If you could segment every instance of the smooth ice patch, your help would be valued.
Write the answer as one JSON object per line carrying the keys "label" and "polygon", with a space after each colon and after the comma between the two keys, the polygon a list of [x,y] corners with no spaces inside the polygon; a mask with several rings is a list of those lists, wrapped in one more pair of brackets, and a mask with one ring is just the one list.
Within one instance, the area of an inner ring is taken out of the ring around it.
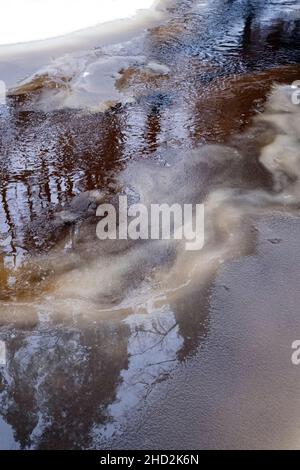
{"label": "smooth ice patch", "polygon": [[6,365],[6,346],[4,341],[0,341],[0,367]]}

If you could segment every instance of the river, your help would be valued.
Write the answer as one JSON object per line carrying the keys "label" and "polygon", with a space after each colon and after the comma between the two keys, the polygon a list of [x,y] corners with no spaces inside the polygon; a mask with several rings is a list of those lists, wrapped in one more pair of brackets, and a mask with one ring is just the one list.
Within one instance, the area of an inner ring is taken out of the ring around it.
{"label": "river", "polygon": [[[296,88],[291,85],[300,78],[300,5],[296,0],[181,0],[162,5],[160,10],[116,29],[104,37],[98,27],[41,44],[0,46],[0,75],[7,85],[7,100],[0,110],[0,353],[0,449],[187,449],[300,448],[300,369],[291,363],[292,343],[300,337],[299,207],[300,203],[300,108],[291,100]],[[106,202],[114,202],[120,194],[145,203],[205,203],[205,246],[200,252],[187,252],[181,241],[99,241],[96,236],[96,213],[89,213],[80,195],[96,190]]]}

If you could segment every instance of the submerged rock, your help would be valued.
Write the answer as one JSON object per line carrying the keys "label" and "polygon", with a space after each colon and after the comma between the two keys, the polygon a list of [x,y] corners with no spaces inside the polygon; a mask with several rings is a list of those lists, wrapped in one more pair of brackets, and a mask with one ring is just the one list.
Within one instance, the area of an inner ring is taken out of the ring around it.
{"label": "submerged rock", "polygon": [[16,87],[9,90],[8,96],[20,105],[26,106],[26,110],[49,112],[66,109],[81,110],[92,112],[103,112],[119,104],[131,103],[135,98],[122,92],[116,87],[116,81],[121,76],[119,71],[126,70],[129,66],[139,65],[145,62],[144,57],[128,56],[109,56],[98,50],[92,52],[68,54],[54,60],[48,65],[40,69],[33,75],[20,82]]}
{"label": "submerged rock", "polygon": [[51,90],[61,88],[68,88],[68,84],[72,78],[65,76],[52,76],[48,73],[44,73],[46,74],[37,75],[31,78],[31,80],[26,81],[22,82],[14,88],[10,89],[8,93],[8,97],[13,97],[25,95],[28,95],[42,91],[43,89],[47,89]]}

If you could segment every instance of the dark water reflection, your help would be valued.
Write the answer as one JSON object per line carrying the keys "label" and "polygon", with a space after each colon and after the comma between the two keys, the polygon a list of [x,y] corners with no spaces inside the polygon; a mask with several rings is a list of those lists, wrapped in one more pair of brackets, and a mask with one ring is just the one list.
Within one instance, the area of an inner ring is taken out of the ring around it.
{"label": "dark water reflection", "polygon": [[[193,355],[209,331],[209,286],[200,286],[174,303],[171,298],[160,308],[143,312],[125,311],[109,317],[90,318],[88,313],[76,315],[76,308],[70,307],[70,319],[58,311],[50,319],[36,303],[34,285],[28,285],[29,296],[15,313],[13,301],[20,298],[20,286],[16,281],[15,272],[29,256],[47,252],[73,228],[67,227],[53,227],[53,213],[82,191],[103,188],[117,193],[116,178],[130,160],[151,159],[161,162],[163,151],[173,152],[192,149],[205,142],[224,142],[247,126],[255,112],[263,105],[267,93],[274,82],[290,83],[299,78],[300,38],[300,13],[296,14],[297,1],[213,1],[201,6],[196,1],[185,0],[172,10],[168,22],[143,34],[140,48],[147,59],[164,63],[172,70],[167,79],[149,80],[134,75],[128,85],[138,98],[135,103],[117,106],[103,114],[65,110],[46,113],[22,110],[14,99],[1,109],[0,124],[0,338],[6,345],[6,365],[1,367],[0,386],[0,447],[43,448],[85,448],[101,446],[101,440],[121,431],[133,409],[139,409],[158,383],[168,378],[177,365]],[[134,54],[135,40],[123,46],[123,54]]]}
{"label": "dark water reflection", "polygon": [[0,387],[1,416],[13,431],[13,436],[7,437],[8,431],[1,428],[1,446],[28,448],[58,449],[95,447],[103,440],[119,434],[131,415],[151,395],[156,385],[170,376],[178,363],[186,359],[196,350],[201,339],[205,337],[208,328],[207,317],[208,295],[203,290],[193,294],[187,303],[184,299],[176,305],[165,306],[147,314],[139,314],[120,317],[101,320],[80,317],[59,322],[59,312],[56,318],[46,321],[33,315],[27,315],[26,305],[23,310],[24,320],[10,315],[10,323],[1,329],[1,339],[5,342],[7,366],[2,367]]}

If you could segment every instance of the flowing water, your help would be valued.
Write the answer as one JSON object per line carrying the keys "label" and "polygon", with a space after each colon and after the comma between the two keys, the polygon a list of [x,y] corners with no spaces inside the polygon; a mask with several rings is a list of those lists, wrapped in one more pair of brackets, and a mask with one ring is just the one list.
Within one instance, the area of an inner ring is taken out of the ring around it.
{"label": "flowing water", "polygon": [[[300,370],[291,363],[291,343],[300,336],[299,291],[300,107],[291,101],[296,88],[290,85],[300,78],[300,6],[298,1],[221,0],[178,0],[153,20],[148,29],[131,31],[128,36],[104,41],[95,32],[82,40],[69,38],[67,44],[30,47],[30,53],[14,47],[0,47],[0,71],[9,88],[6,106],[0,106],[0,351],[0,447],[31,449],[146,448],[300,448],[299,413]],[[181,241],[99,241],[96,236],[95,207],[86,199],[92,195],[114,204],[120,194],[145,203],[205,203],[205,247],[200,252],[188,252]]]}

